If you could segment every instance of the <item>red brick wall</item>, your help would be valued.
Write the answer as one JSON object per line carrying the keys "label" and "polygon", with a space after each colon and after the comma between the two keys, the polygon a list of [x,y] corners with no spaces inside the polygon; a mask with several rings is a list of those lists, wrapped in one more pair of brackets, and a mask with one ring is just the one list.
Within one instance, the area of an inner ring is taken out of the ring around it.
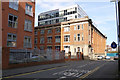
{"label": "red brick wall", "polygon": [[[9,2],[2,2],[2,37],[3,35],[2,40],[3,41],[2,44],[3,47],[7,47],[7,33],[12,33],[17,34],[17,46],[12,49],[23,49],[23,46],[24,36],[31,36],[32,40],[32,50],[34,47],[34,25],[35,11],[35,3],[31,2],[19,2],[19,6],[17,11],[13,9],[9,8]],[[18,16],[18,24],[17,28],[14,28],[8,27],[8,14],[10,13],[14,15]],[[32,32],[24,31],[25,18],[26,19],[33,21],[32,22],[32,30],[33,28]],[[30,16],[25,14],[25,9],[26,3],[27,3],[33,6],[33,17]]]}

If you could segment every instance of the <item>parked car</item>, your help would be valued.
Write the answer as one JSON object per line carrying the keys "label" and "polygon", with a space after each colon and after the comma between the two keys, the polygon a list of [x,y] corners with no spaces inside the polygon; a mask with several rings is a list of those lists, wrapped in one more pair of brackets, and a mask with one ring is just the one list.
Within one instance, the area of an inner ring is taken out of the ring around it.
{"label": "parked car", "polygon": [[98,60],[102,60],[104,58],[102,56],[98,56],[97,58]]}
{"label": "parked car", "polygon": [[110,56],[106,56],[105,59],[110,59]]}
{"label": "parked car", "polygon": [[118,60],[118,56],[116,56],[115,55],[114,60]]}

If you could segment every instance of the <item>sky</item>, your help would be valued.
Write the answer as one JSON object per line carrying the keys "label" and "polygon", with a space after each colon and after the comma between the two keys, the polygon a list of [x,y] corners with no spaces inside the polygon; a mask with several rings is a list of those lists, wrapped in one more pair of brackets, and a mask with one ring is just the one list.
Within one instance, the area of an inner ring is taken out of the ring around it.
{"label": "sky", "polygon": [[98,29],[105,35],[107,36],[107,40],[106,44],[108,45],[112,45],[111,44],[114,40],[117,44],[117,33],[116,18],[116,14],[115,3],[113,2],[108,1],[110,0],[36,0],[36,7],[35,11],[36,9],[35,18],[35,26],[38,26],[38,15],[42,12],[43,12],[56,9],[66,7],[77,4],[86,12],[90,19],[92,19],[92,20],[95,24]]}

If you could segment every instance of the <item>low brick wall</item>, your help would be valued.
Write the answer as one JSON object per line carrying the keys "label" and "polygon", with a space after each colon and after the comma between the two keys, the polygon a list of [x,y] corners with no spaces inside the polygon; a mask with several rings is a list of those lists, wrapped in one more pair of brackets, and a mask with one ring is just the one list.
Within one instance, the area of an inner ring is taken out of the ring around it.
{"label": "low brick wall", "polygon": [[2,50],[2,69],[7,69],[16,68],[25,67],[38,65],[49,64],[58,63],[65,62],[65,59],[59,60],[48,61],[42,62],[31,62],[25,63],[13,64],[9,64],[9,57],[10,49],[7,47],[3,47]]}
{"label": "low brick wall", "polygon": [[63,60],[57,60],[51,61],[39,62],[33,62],[25,63],[13,64],[8,64],[8,67],[4,67],[3,69],[7,69],[16,68],[24,67],[33,66],[46,64],[51,64],[58,63],[65,62],[64,58]]}

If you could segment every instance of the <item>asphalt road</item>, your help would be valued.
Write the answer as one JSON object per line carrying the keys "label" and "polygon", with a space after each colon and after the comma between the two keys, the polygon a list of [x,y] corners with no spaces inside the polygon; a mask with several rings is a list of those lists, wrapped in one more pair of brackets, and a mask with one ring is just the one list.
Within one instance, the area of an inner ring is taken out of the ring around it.
{"label": "asphalt road", "polygon": [[[43,69],[38,69],[33,71],[17,74],[10,75],[6,76],[3,76],[3,80],[42,80],[46,79],[51,80],[65,80],[63,79],[67,80],[70,79],[74,80],[85,79],[91,80],[95,79],[99,80],[98,79],[104,80],[102,79],[108,80],[106,79],[111,80],[109,79],[115,80],[119,79],[117,74],[118,66],[117,61],[92,61],[87,60],[83,61],[68,61],[65,63],[59,64],[61,65],[57,66],[52,65],[54,66],[49,68]],[[23,70],[24,71],[25,71],[24,67]],[[8,74],[10,72],[9,70]],[[47,64],[46,66],[48,66]],[[31,68],[32,70],[32,67]]]}

